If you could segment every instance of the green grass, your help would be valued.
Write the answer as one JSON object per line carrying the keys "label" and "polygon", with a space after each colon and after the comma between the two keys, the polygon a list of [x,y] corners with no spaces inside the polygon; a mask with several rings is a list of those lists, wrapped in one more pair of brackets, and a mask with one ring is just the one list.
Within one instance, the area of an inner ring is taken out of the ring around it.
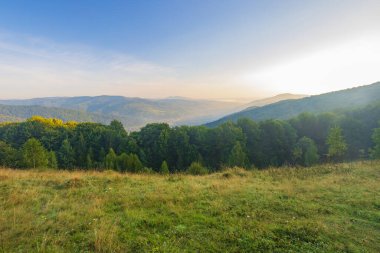
{"label": "green grass", "polygon": [[173,175],[169,176],[120,174],[113,172],[28,171],[0,169],[0,252],[278,252],[380,252],[380,162],[359,162],[354,164],[325,165],[304,169],[287,168],[248,172],[238,168],[205,176]]}

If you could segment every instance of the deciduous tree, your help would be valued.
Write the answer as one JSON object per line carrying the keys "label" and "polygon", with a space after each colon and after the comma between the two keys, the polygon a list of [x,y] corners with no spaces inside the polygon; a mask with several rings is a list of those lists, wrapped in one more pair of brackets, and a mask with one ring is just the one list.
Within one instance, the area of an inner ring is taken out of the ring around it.
{"label": "deciduous tree", "polygon": [[31,138],[23,145],[22,149],[23,163],[25,167],[32,168],[36,168],[47,167],[48,165],[48,159],[47,152],[40,142],[36,139],[35,138]]}
{"label": "deciduous tree", "polygon": [[347,145],[344,138],[342,134],[342,130],[340,127],[336,126],[330,129],[326,142],[328,146],[328,157],[333,160],[336,161],[343,158],[344,155],[347,149]]}

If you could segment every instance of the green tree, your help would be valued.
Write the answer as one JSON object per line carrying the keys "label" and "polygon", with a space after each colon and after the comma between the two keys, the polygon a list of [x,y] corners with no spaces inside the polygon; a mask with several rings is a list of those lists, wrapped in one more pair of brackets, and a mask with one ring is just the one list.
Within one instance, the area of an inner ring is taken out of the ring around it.
{"label": "green tree", "polygon": [[232,149],[229,158],[229,166],[234,167],[232,166],[246,167],[248,158],[247,157],[246,153],[244,151],[240,142],[236,142],[236,143]]}
{"label": "green tree", "polygon": [[326,142],[328,146],[328,157],[333,160],[336,161],[342,158],[344,155],[347,149],[347,145],[344,138],[342,134],[342,130],[340,127],[336,126],[330,129]]}
{"label": "green tree", "polygon": [[203,163],[208,167],[214,168],[216,169],[221,167],[221,166],[229,163],[229,158],[231,151],[237,142],[245,143],[245,137],[243,132],[241,128],[236,125],[232,122],[227,122],[215,128],[206,130],[201,143],[202,151],[201,157],[203,158]]}
{"label": "green tree", "polygon": [[58,153],[58,159],[60,167],[64,168],[65,169],[70,169],[74,167],[75,157],[74,151],[68,139],[65,139],[62,143]]}
{"label": "green tree", "polygon": [[380,128],[375,128],[372,135],[372,140],[374,144],[374,146],[372,150],[371,151],[371,157],[375,159],[380,159]]}
{"label": "green tree", "polygon": [[246,151],[249,160],[248,163],[252,164],[257,166],[259,162],[260,156],[260,129],[258,123],[257,123],[250,119],[246,118],[240,118],[237,122],[237,124],[242,130],[245,136],[246,140],[246,145],[245,143]]}
{"label": "green tree", "polygon": [[142,170],[144,166],[143,165],[139,158],[136,154],[130,154],[130,161],[131,161],[130,165],[132,169],[130,170],[133,172],[138,172]]}
{"label": "green tree", "polygon": [[77,166],[82,168],[86,167],[87,159],[87,145],[83,134],[82,133],[78,133],[80,134],[75,138],[73,145],[75,147],[73,147],[75,155],[76,164]]}
{"label": "green tree", "polygon": [[186,126],[182,126],[180,127],[176,127],[172,128],[169,134],[168,143],[168,151],[165,160],[168,164],[168,165],[172,170],[179,171],[183,170],[189,166],[191,162],[199,159],[199,155],[194,145],[190,144],[190,137],[188,133],[190,130],[190,128]]}
{"label": "green tree", "polygon": [[130,156],[125,153],[123,153],[117,157],[117,170],[121,172],[130,171],[131,169],[131,160]]}
{"label": "green tree", "polygon": [[112,147],[116,153],[120,153],[125,152],[128,146],[128,135],[122,123],[116,120],[113,120],[107,128],[106,135],[107,142],[109,143],[109,147]]}
{"label": "green tree", "polygon": [[313,142],[306,150],[305,154],[304,155],[304,162],[305,166],[311,166],[317,163],[318,163],[319,159],[318,150],[315,144]]}
{"label": "green tree", "polygon": [[110,169],[117,170],[117,157],[113,149],[111,147],[109,151],[109,152],[106,156],[105,161],[105,165],[107,169]]}
{"label": "green tree", "polygon": [[284,121],[278,120],[267,120],[259,123],[260,133],[259,144],[257,152],[258,153],[257,157],[258,157],[256,166],[260,167],[277,166],[281,166],[290,163],[292,157],[295,144],[296,144],[297,136],[295,129],[288,123]]}
{"label": "green tree", "polygon": [[35,138],[31,138],[23,145],[22,150],[23,162],[24,166],[29,167],[36,168],[47,167],[48,165],[48,159],[47,152],[40,142],[36,139]]}
{"label": "green tree", "polygon": [[86,168],[89,169],[93,168],[94,167],[93,156],[93,152],[91,147],[90,147],[87,153],[86,158]]}
{"label": "green tree", "polygon": [[48,167],[51,168],[55,169],[58,168],[58,164],[55,152],[54,151],[50,151],[47,153],[48,163]]}
{"label": "green tree", "polygon": [[169,169],[166,161],[163,161],[160,168],[160,174],[169,174]]}
{"label": "green tree", "polygon": [[123,134],[127,134],[123,125],[120,121],[114,120],[113,119],[110,123],[110,129],[112,129],[112,130]]}
{"label": "green tree", "polygon": [[142,128],[139,132],[137,138],[138,144],[141,150],[141,152],[145,154],[145,159],[144,163],[149,167],[151,167],[157,171],[159,170],[162,161],[166,159],[168,152],[168,141],[170,132],[170,128],[168,124],[164,123],[155,123],[153,124],[149,124]]}
{"label": "green tree", "polygon": [[304,166],[310,166],[315,164],[318,162],[319,158],[317,146],[313,140],[307,137],[302,137],[297,143],[293,151],[293,154],[295,162],[300,164]]}
{"label": "green tree", "polygon": [[101,147],[99,153],[99,159],[98,157],[99,162],[99,166],[100,168],[104,168],[105,166],[105,161],[106,153],[104,147]]}
{"label": "green tree", "polygon": [[5,167],[14,167],[16,166],[17,154],[17,150],[13,148],[8,144],[6,142],[0,141],[0,166]]}
{"label": "green tree", "polygon": [[293,160],[295,164],[301,164],[303,159],[302,160],[303,156],[303,151],[299,144],[297,142],[297,144],[294,148],[292,154]]}

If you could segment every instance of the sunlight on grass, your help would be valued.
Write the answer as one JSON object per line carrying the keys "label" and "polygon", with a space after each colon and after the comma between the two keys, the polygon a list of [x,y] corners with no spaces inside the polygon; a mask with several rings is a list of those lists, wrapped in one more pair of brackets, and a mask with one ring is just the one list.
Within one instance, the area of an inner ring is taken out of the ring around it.
{"label": "sunlight on grass", "polygon": [[126,252],[192,252],[196,251],[209,252],[221,251],[228,252],[366,252],[380,252],[380,222],[380,162],[358,162],[353,164],[323,165],[310,168],[289,168],[248,171],[236,168],[204,176],[194,176],[179,174],[163,176],[159,175],[121,174],[115,172],[45,171],[0,169],[0,252],[7,252]]}

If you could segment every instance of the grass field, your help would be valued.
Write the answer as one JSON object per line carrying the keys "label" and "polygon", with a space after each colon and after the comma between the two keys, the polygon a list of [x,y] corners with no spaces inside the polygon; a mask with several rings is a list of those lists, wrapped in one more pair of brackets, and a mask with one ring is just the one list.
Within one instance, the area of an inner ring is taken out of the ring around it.
{"label": "grass field", "polygon": [[233,169],[205,176],[173,175],[169,176],[120,174],[113,172],[80,172],[20,170],[0,169],[0,252],[278,252],[380,252],[380,162],[359,162],[350,164],[326,165],[309,168],[287,168],[258,171],[248,171]]}

